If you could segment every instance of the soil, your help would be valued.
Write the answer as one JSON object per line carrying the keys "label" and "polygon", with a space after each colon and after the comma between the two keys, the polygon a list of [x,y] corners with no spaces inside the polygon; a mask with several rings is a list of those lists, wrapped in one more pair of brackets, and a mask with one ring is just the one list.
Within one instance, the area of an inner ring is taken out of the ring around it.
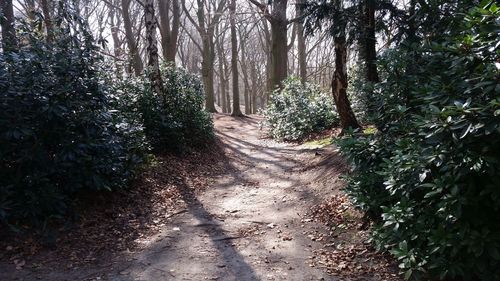
{"label": "soil", "polygon": [[368,230],[361,230],[361,215],[354,210],[341,190],[345,183],[342,178],[348,171],[348,167],[334,146],[314,147],[306,145],[281,143],[266,138],[258,116],[236,118],[216,113],[214,119],[218,142],[205,152],[193,152],[188,155],[169,155],[159,156],[155,165],[128,191],[120,192],[112,196],[98,196],[94,203],[82,202],[83,215],[72,224],[59,226],[51,243],[50,235],[41,239],[35,235],[0,236],[0,280],[272,280],[399,280],[394,262],[386,256],[375,251],[368,242]]}

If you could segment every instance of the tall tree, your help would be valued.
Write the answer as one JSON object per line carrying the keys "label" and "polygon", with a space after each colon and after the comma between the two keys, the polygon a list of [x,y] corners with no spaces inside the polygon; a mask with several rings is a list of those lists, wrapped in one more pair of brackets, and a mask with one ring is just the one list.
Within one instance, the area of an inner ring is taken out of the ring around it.
{"label": "tall tree", "polygon": [[286,16],[287,0],[275,0],[271,2],[272,11],[268,11],[268,5],[260,3],[256,0],[248,0],[258,7],[262,12],[265,18],[267,19],[271,26],[271,53],[272,57],[271,72],[271,80],[274,87],[281,87],[281,82],[287,77],[288,63],[287,32],[287,27],[289,23]]}
{"label": "tall tree", "polygon": [[230,14],[231,36],[231,63],[232,73],[233,107],[232,116],[243,116],[240,108],[239,89],[239,83],[238,60],[238,46],[236,26],[236,0],[231,0],[229,7],[230,9]]}
{"label": "tall tree", "polygon": [[264,53],[266,54],[265,59],[266,62],[265,67],[266,81],[265,100],[264,104],[266,104],[269,98],[269,94],[274,90],[274,84],[272,72],[273,59],[272,48],[272,41],[271,32],[268,26],[268,22],[265,18],[261,18],[261,25],[257,25],[260,27],[259,32],[262,34],[259,37],[260,42],[263,47]]}
{"label": "tall tree", "polygon": [[243,24],[240,22],[238,30],[240,41],[240,60],[241,72],[243,80],[244,86],[245,114],[251,114],[251,102],[250,93],[251,89],[250,86],[249,69],[246,47],[245,41],[247,41],[249,32],[247,24]]}
{"label": "tall tree", "polygon": [[155,9],[154,0],[145,0],[144,4],[145,14],[146,40],[146,50],[148,58],[148,68],[149,77],[153,87],[154,91],[158,94],[165,96],[162,85],[161,72],[160,74],[157,43],[156,34],[157,23],[155,13]]}
{"label": "tall tree", "polygon": [[[340,18],[337,23],[337,31],[334,39],[335,51],[335,69],[332,81],[332,91],[339,116],[341,120],[342,128],[345,129],[351,128],[355,129],[360,127],[349,102],[347,95],[348,80],[347,73],[347,56],[346,31],[347,20]],[[334,0],[334,8],[339,14],[343,14],[343,0]]]}
{"label": "tall tree", "polygon": [[142,73],[144,68],[142,60],[140,56],[138,45],[136,41],[132,27],[132,24],[130,16],[129,7],[130,9],[131,0],[121,0],[121,7],[124,25],[126,39],[131,59],[131,63],[134,70],[135,76],[140,76]]}
{"label": "tall tree", "polygon": [[51,4],[50,0],[41,0],[41,6],[43,15],[43,19],[45,27],[46,33],[46,38],[47,42],[51,42],[53,39],[54,33],[52,20],[52,16],[50,12],[51,10]]}
{"label": "tall tree", "polygon": [[350,18],[348,14],[344,9],[344,0],[333,0],[329,2],[312,3],[309,7],[307,23],[310,32],[313,32],[317,29],[326,21],[330,23],[330,33],[334,38],[335,62],[335,68],[331,83],[332,92],[341,123],[343,129],[356,128],[360,127],[352,109],[347,94],[348,81],[347,70],[347,53],[346,30]]}
{"label": "tall tree", "polygon": [[113,2],[107,2],[108,12],[108,18],[110,27],[111,35],[113,42],[113,48],[116,73],[118,77],[122,77],[123,70],[121,61],[122,59],[122,42],[119,35],[120,33],[121,17],[118,16],[116,11],[117,9]]}
{"label": "tall tree", "polygon": [[335,50],[335,69],[332,81],[332,92],[337,109],[341,121],[342,129],[353,128],[360,128],[359,124],[350,105],[347,95],[348,80],[347,73],[347,54],[346,39],[344,35],[339,35],[334,38]]}
{"label": "tall tree", "polygon": [[216,45],[218,61],[218,65],[219,87],[219,97],[222,108],[222,112],[225,113],[229,112],[228,108],[231,108],[227,101],[226,94],[226,86],[228,82],[226,76],[227,69],[226,64],[224,48],[223,43],[225,37],[225,33],[223,32],[216,38]]}
{"label": "tall tree", "polygon": [[15,23],[14,19],[14,15],[13,6],[12,0],[1,0],[1,6],[2,10],[1,13],[3,17],[1,20],[2,34],[2,45],[4,52],[9,52],[15,50],[17,46],[17,40],[15,28],[14,23]]}
{"label": "tall tree", "polygon": [[[303,85],[306,81],[307,77],[307,56],[306,43],[303,23],[299,21],[295,23],[297,31],[297,46],[298,52],[299,72],[299,76]],[[296,8],[298,18],[299,17],[303,16],[303,5],[305,2],[305,0],[298,0]]]}
{"label": "tall tree", "polygon": [[375,15],[376,5],[375,0],[363,0],[360,6],[360,13],[361,35],[359,39],[360,43],[360,56],[364,61],[364,68],[366,80],[373,83],[379,82],[379,77],[376,62],[376,33],[375,29],[376,21]]}
{"label": "tall tree", "polygon": [[[178,39],[180,27],[180,23],[181,11],[180,7],[179,0],[159,0],[160,29],[161,35],[161,39],[163,55],[164,59],[175,64],[175,60],[177,49]],[[172,19],[170,22],[170,5],[172,8]]]}
{"label": "tall tree", "polygon": [[[196,0],[197,7],[196,16],[196,20],[192,17],[184,2],[182,4],[186,16],[190,22],[194,25],[200,36],[202,41],[201,54],[202,52],[202,74],[203,82],[206,94],[205,109],[209,112],[217,112],[215,107],[214,88],[214,70],[213,72],[215,54],[214,37],[215,26],[219,23],[221,17],[226,6],[226,0],[220,0],[216,3],[211,1]],[[205,7],[212,11],[212,13],[206,13]]]}
{"label": "tall tree", "polygon": [[257,111],[257,94],[258,96],[257,89],[259,81],[258,77],[257,68],[255,60],[252,60],[250,63],[251,75],[250,73],[252,84],[251,99],[251,103],[252,107],[251,108],[251,113],[256,115]]}

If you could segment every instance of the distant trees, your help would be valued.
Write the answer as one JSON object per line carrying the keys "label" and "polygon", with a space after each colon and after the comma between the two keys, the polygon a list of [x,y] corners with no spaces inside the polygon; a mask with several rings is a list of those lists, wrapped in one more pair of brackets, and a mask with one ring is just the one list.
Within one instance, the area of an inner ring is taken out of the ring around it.
{"label": "distant trees", "polygon": [[[301,0],[293,3],[287,0],[279,0],[267,2],[256,0],[208,0],[156,0],[148,1],[126,0],[88,0],[75,2],[75,8],[79,15],[89,19],[89,29],[98,41],[103,54],[114,68],[116,77],[141,77],[156,59],[150,60],[152,32],[157,34],[156,52],[159,66],[163,60],[180,66],[201,75],[205,92],[205,109],[212,112],[219,110],[226,113],[239,110],[247,114],[254,113],[267,105],[270,93],[289,75],[299,76],[302,82],[313,81],[324,87],[329,87],[333,73],[333,40],[326,36],[327,31],[306,35],[303,22],[297,19],[306,16],[308,11],[305,7],[309,1]],[[45,37],[46,42],[51,42],[58,31],[54,17],[59,6],[58,1],[50,0],[7,0],[1,2],[4,18],[2,22],[2,50],[14,50],[23,35],[11,28],[17,21],[26,17],[27,21],[38,26],[37,32]],[[154,8],[156,20],[154,26],[145,17],[146,3]],[[235,50],[232,41],[237,41]]]}
{"label": "distant trees", "polygon": [[196,19],[191,16],[189,10],[183,2],[183,8],[188,19],[197,31],[202,42],[196,46],[198,46],[202,55],[202,66],[201,71],[206,94],[206,101],[205,106],[207,111],[212,112],[216,112],[214,96],[214,70],[213,72],[215,53],[215,46],[214,42],[215,34],[215,26],[218,24],[223,12],[226,8],[226,0],[215,1],[217,0],[208,1],[196,0]]}

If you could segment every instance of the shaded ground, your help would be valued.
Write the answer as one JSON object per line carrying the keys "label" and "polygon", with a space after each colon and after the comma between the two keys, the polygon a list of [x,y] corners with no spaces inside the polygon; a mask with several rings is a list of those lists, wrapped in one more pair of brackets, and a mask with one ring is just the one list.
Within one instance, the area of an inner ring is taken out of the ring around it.
{"label": "shaded ground", "polygon": [[[131,198],[129,193],[116,199],[124,201],[120,210],[110,209],[106,228],[102,228],[103,201],[96,204],[96,216],[89,215],[66,237],[58,239],[56,250],[34,249],[30,257],[29,248],[36,244],[25,242],[24,246],[10,246],[0,257],[0,280],[284,280],[397,280],[389,261],[381,255],[374,252],[366,242],[366,232],[358,230],[359,216],[339,191],[343,183],[339,176],[346,172],[346,165],[333,148],[315,148],[310,146],[278,143],[262,137],[258,117],[236,119],[219,114],[214,116],[218,136],[221,143],[207,154],[194,154],[186,158],[170,156],[161,157],[155,168],[147,173]],[[143,196],[144,200],[138,201],[134,198]]]}

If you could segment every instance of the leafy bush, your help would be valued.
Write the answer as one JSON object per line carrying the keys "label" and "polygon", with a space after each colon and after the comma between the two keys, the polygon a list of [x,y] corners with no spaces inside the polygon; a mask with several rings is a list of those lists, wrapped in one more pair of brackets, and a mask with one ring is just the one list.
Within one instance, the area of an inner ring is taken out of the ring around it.
{"label": "leafy bush", "polygon": [[283,82],[283,89],[274,91],[271,96],[267,107],[263,112],[266,119],[265,123],[269,128],[269,132],[272,137],[282,140],[293,141],[299,140],[314,132],[318,132],[331,127],[337,123],[338,119],[335,113],[333,98],[329,95],[322,93],[317,86],[307,83],[304,86],[297,78],[289,78]]}
{"label": "leafy bush", "polygon": [[0,222],[14,225],[21,222],[44,223],[48,218],[63,214],[68,210],[75,195],[82,191],[93,190],[108,190],[124,187],[130,179],[134,177],[137,169],[143,162],[147,144],[141,126],[132,123],[120,112],[110,107],[114,99],[101,74],[101,60],[84,23],[69,14],[61,14],[57,21],[60,33],[50,45],[33,32],[26,32],[23,39],[26,44],[16,53],[0,54]]}
{"label": "leafy bush", "polygon": [[121,97],[119,107],[130,114],[131,118],[144,125],[146,135],[156,149],[166,151],[176,151],[192,147],[206,146],[214,138],[213,129],[213,124],[210,114],[203,110],[204,96],[202,85],[198,77],[187,72],[183,69],[172,66],[163,66],[161,70],[163,86],[166,92],[165,96],[154,92],[148,79],[141,78],[135,79],[128,79],[117,85],[117,90]]}
{"label": "leafy bush", "polygon": [[374,121],[370,119],[372,116],[370,110],[371,109],[373,85],[366,80],[366,75],[361,67],[357,66],[350,67],[349,80],[349,86],[347,89],[348,96],[351,103],[351,106],[357,120],[362,124],[370,124]]}
{"label": "leafy bush", "polygon": [[500,88],[498,84],[498,70],[495,64],[498,57],[498,23],[499,11],[496,5],[492,2],[482,8],[476,8],[466,17],[460,31],[443,42],[426,44],[422,46],[405,46],[388,52],[381,63],[384,81],[376,86],[379,107],[376,116],[378,132],[370,135],[350,135],[339,142],[343,152],[353,161],[354,173],[349,180],[347,190],[359,207],[368,212],[376,221],[374,239],[379,248],[388,250],[401,262],[400,267],[406,272],[404,277],[477,280],[500,280],[500,225],[498,218],[500,207]]}

